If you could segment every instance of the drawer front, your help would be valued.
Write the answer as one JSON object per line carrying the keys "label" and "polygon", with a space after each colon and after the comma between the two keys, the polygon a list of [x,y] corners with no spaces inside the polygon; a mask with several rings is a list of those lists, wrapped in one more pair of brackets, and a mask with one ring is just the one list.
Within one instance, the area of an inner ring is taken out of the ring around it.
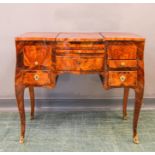
{"label": "drawer front", "polygon": [[57,55],[56,58],[56,69],[59,70],[64,71],[62,70],[67,71],[98,71],[102,70],[103,71],[104,58],[103,54],[101,55],[90,55],[74,54],[67,54],[63,55]]}
{"label": "drawer front", "polygon": [[108,45],[107,51],[108,55],[108,59],[136,59],[137,57],[137,49],[136,45],[132,44],[110,44],[112,45]]}
{"label": "drawer front", "polygon": [[44,46],[36,45],[34,46],[25,46],[24,49],[24,66],[32,67],[41,66],[50,67],[51,65],[52,60],[51,59],[52,50],[51,47],[47,45],[48,46]]}
{"label": "drawer front", "polygon": [[80,69],[80,56],[76,55],[77,56],[73,55],[75,56],[71,55],[67,55],[63,56],[59,55],[59,57],[57,54],[56,59],[56,70],[69,71],[79,71]]}
{"label": "drawer front", "polygon": [[108,60],[108,67],[113,69],[122,68],[136,68],[137,66],[137,61],[135,60]]}
{"label": "drawer front", "polygon": [[51,76],[50,71],[41,71],[37,70],[39,71],[24,71],[23,74],[23,84],[26,85],[42,86],[50,85],[52,81],[51,80]]}
{"label": "drawer front", "polygon": [[81,56],[80,59],[80,70],[83,71],[103,71],[104,67],[104,57],[103,56],[101,57],[89,56],[85,57],[87,56]]}
{"label": "drawer front", "polygon": [[57,49],[104,49],[104,45],[105,44],[101,43],[95,42],[97,43],[93,42],[82,42],[84,43],[80,42],[57,42],[57,46],[56,44]]}
{"label": "drawer front", "polygon": [[104,50],[56,50],[56,53],[59,54],[103,54],[104,52]]}
{"label": "drawer front", "polygon": [[132,87],[136,86],[137,82],[137,71],[123,71],[125,72],[121,71],[109,71],[109,73],[108,82],[109,86],[134,86]]}

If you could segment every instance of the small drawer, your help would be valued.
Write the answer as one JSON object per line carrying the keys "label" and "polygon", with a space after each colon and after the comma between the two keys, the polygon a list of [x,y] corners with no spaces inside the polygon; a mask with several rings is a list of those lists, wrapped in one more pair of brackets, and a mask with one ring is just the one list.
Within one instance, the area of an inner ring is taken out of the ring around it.
{"label": "small drawer", "polygon": [[135,60],[108,60],[108,67],[112,69],[123,68],[136,68],[137,66],[137,61]]}
{"label": "small drawer", "polygon": [[104,50],[56,50],[56,53],[59,54],[103,54],[104,52]]}
{"label": "small drawer", "polygon": [[137,57],[137,47],[136,45],[131,43],[132,44],[128,43],[130,44],[125,43],[127,44],[119,43],[120,44],[114,43],[116,44],[112,44],[108,45],[107,51],[108,55],[108,59],[136,59]]}
{"label": "small drawer", "polygon": [[104,44],[99,42],[57,42],[56,48],[59,49],[104,49]]}
{"label": "small drawer", "polygon": [[118,86],[129,86],[133,87],[136,86],[137,82],[137,71],[123,71],[125,72],[121,71],[109,71],[108,76],[109,74],[108,81],[108,85],[111,86],[117,87]]}
{"label": "small drawer", "polygon": [[51,46],[36,45],[32,46],[34,45],[30,46],[25,46],[24,49],[24,66],[31,67],[31,68],[34,67],[40,66],[49,67],[51,66],[51,62],[52,56],[51,57],[52,51]]}
{"label": "small drawer", "polygon": [[51,84],[52,83],[50,71],[42,71],[36,70],[38,71],[23,71],[23,84],[26,85],[42,86],[46,86]]}

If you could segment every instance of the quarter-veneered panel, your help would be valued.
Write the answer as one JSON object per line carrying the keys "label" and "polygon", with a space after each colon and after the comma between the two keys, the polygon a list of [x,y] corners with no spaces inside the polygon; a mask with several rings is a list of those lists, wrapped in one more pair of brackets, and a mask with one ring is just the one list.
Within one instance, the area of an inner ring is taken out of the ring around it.
{"label": "quarter-veneered panel", "polygon": [[29,46],[30,45],[24,47],[24,66],[34,67],[39,66],[41,66],[50,67],[52,62],[52,50],[51,46],[47,45],[46,46],[40,45],[31,45]]}
{"label": "quarter-veneered panel", "polygon": [[136,45],[131,43],[132,44],[128,43],[130,44],[126,43],[118,43],[120,44],[115,43],[117,44],[112,44],[108,45],[107,49],[108,55],[108,59],[136,59],[137,57],[137,47]]}

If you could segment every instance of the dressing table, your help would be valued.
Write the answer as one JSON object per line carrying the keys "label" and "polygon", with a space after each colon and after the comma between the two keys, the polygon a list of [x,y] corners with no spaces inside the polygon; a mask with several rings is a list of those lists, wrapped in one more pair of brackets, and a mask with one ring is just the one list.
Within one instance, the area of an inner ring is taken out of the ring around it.
{"label": "dressing table", "polygon": [[144,84],[144,45],[145,39],[138,35],[127,33],[113,33],[109,32],[87,33],[62,33],[64,32],[56,33],[57,32],[49,33],[37,33],[33,32],[31,33],[26,33],[22,35],[16,37],[15,41],[16,45],[16,61],[15,84],[15,90],[17,103],[19,111],[21,124],[20,143],[24,143],[25,129],[25,120],[24,97],[24,92],[25,88],[29,89],[31,104],[31,119],[34,119],[35,104],[34,87],[38,87],[55,88],[59,75],[64,73],[81,74],[97,74],[99,75],[104,89],[119,88],[124,88],[123,108],[123,118],[126,119],[127,117],[127,103],[129,91],[130,87],[135,90],[135,102],[134,106],[133,129],[133,143],[139,143],[137,128],[138,120],[142,103],[143,98]]}

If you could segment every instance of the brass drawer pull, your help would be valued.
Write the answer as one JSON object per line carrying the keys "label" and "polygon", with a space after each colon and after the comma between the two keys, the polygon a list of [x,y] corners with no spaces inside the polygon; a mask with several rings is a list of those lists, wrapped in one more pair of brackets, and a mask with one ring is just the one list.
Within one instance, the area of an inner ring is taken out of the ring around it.
{"label": "brass drawer pull", "polygon": [[121,76],[120,77],[121,82],[124,82],[126,79],[127,78],[123,75]]}
{"label": "brass drawer pull", "polygon": [[121,62],[120,66],[122,67],[125,66],[125,62]]}
{"label": "brass drawer pull", "polygon": [[35,61],[34,64],[37,65],[38,65],[38,61]]}
{"label": "brass drawer pull", "polygon": [[38,81],[39,79],[39,75],[37,74],[34,75],[34,80]]}

